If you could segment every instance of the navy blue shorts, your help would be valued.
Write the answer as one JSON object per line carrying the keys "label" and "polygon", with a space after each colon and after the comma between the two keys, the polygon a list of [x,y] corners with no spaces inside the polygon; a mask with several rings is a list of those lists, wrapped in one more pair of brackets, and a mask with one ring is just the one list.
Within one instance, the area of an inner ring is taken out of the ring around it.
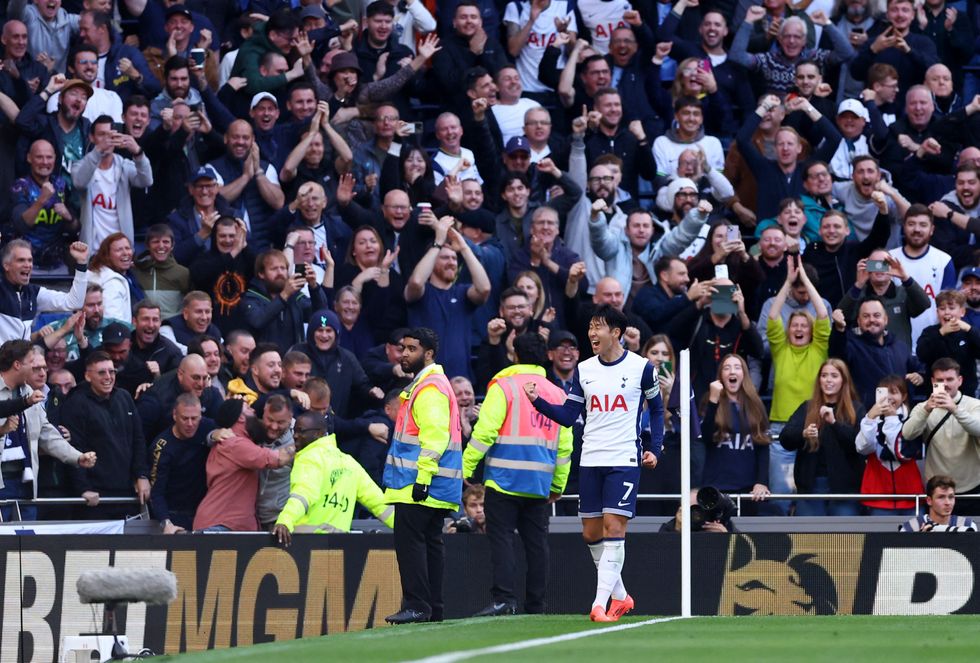
{"label": "navy blue shorts", "polygon": [[579,468],[579,518],[595,518],[607,513],[633,518],[636,511],[636,498],[639,488],[641,468],[636,466],[584,467]]}

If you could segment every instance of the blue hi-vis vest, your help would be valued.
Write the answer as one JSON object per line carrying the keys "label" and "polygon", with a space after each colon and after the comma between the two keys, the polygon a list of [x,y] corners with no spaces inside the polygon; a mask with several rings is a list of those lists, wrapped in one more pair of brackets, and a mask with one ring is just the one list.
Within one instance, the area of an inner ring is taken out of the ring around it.
{"label": "blue hi-vis vest", "polygon": [[[501,489],[512,492],[545,497],[549,496],[556,466],[561,426],[541,414],[531,405],[523,391],[523,383],[534,382],[542,397],[551,402],[561,402],[565,396],[563,391],[543,378],[528,374],[519,374],[499,379],[495,383],[503,390],[507,403],[507,414],[495,443],[487,447],[475,439],[470,442],[478,450],[486,453],[485,460],[484,480],[495,482]],[[571,459],[562,459],[565,463]]]}
{"label": "blue hi-vis vest", "polygon": [[[429,497],[439,501],[460,504],[462,497],[462,436],[458,405],[448,378],[443,373],[431,373],[415,386],[409,398],[400,405],[383,477],[385,486],[397,490],[415,484],[418,473],[418,458],[422,456],[434,458],[438,463],[438,470],[432,479],[429,490]],[[434,451],[422,448],[419,436],[419,427],[414,417],[413,406],[417,396],[426,386],[434,386],[449,399],[450,417],[450,440],[447,449],[440,455]]]}

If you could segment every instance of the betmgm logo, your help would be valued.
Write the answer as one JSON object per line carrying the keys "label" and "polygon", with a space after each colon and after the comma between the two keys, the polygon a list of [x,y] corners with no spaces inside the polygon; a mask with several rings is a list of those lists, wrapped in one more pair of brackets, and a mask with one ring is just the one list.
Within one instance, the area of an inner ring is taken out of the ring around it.
{"label": "betmgm logo", "polygon": [[975,612],[976,606],[968,607],[976,581],[974,568],[980,560],[975,559],[970,546],[945,547],[937,541],[935,546],[894,545],[893,537],[879,545],[877,539],[861,534],[762,534],[732,536],[728,547],[717,615],[814,615],[853,614],[910,615],[949,614],[963,610]]}

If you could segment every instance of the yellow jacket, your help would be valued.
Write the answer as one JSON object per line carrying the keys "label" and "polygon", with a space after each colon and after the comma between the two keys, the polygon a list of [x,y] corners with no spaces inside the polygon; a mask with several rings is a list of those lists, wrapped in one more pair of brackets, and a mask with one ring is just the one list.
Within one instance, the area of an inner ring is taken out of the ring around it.
{"label": "yellow jacket", "polygon": [[333,434],[315,440],[296,454],[290,476],[290,495],[276,522],[285,526],[291,532],[298,528],[319,533],[350,531],[356,503],[360,503],[389,527],[393,527],[394,509],[385,504],[383,493],[357,461],[337,448]]}

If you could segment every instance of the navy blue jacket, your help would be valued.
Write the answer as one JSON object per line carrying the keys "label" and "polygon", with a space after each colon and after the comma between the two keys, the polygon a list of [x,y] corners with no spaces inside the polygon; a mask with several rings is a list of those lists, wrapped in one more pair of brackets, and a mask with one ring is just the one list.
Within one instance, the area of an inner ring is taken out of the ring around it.
{"label": "navy blue jacket", "polygon": [[893,335],[885,332],[883,344],[850,328],[843,332],[838,332],[835,326],[830,336],[829,355],[844,360],[849,366],[861,368],[852,372],[855,388],[865,408],[871,408],[875,402],[875,389],[882,378],[889,375],[897,375],[904,376],[911,372],[922,372],[922,365],[912,353],[908,345]]}
{"label": "navy blue jacket", "polygon": [[150,448],[150,480],[151,484],[150,507],[152,516],[159,521],[170,519],[174,524],[191,530],[196,509],[207,493],[206,462],[211,449],[207,444],[207,435],[216,427],[211,419],[203,418],[195,435],[187,440],[177,438],[170,426],[156,438]]}
{"label": "navy blue jacket", "polygon": [[306,296],[301,290],[293,294],[287,301],[278,295],[271,295],[267,289],[265,281],[257,277],[251,280],[249,288],[244,297],[245,316],[249,328],[257,342],[270,342],[276,344],[283,352],[294,345],[305,341],[304,324],[308,321],[313,310],[327,308],[328,304],[326,294],[321,285],[310,289],[310,297]]}

